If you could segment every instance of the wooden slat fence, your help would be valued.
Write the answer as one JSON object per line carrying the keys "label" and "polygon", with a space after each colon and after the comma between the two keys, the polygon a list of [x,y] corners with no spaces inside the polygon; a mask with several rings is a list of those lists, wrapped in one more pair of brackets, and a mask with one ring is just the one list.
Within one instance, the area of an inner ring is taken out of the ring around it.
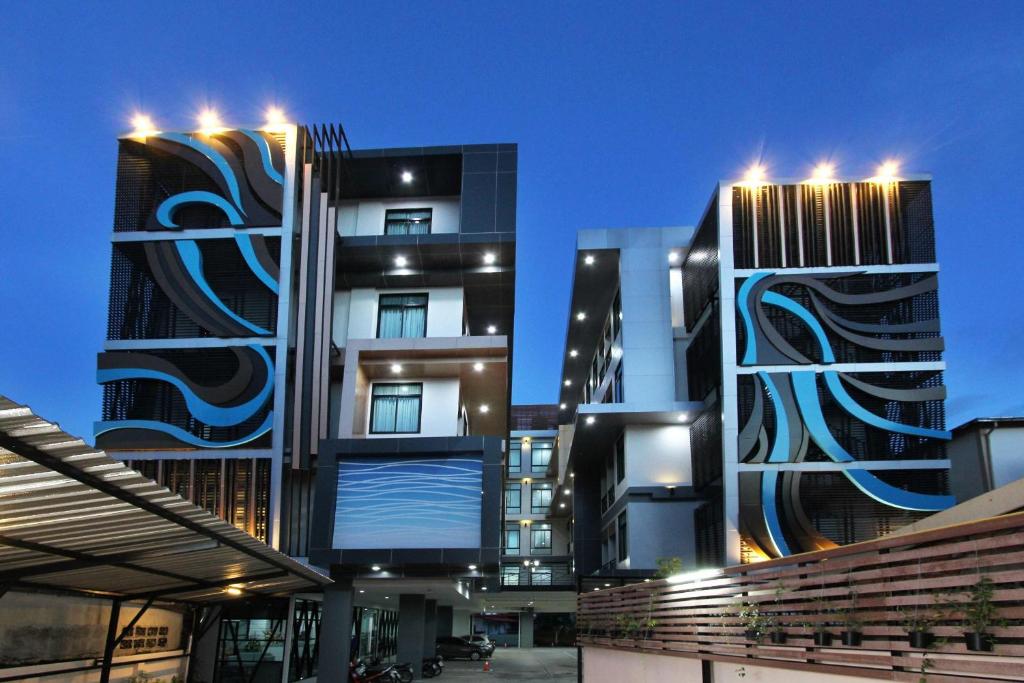
{"label": "wooden slat fence", "polygon": [[[659,580],[581,594],[578,602],[577,629],[581,646],[615,648],[744,664],[826,672],[876,679],[935,683],[970,680],[1024,681],[1024,512],[965,524],[687,576],[674,582]],[[967,646],[966,606],[971,604],[971,591],[983,578],[990,582],[996,623],[988,628],[992,652],[970,651]],[[911,619],[923,620],[936,642],[924,648],[911,646],[906,627]],[[843,645],[840,633],[853,630],[861,635],[860,644]],[[830,634],[831,643],[820,636],[816,645],[815,632]]]}

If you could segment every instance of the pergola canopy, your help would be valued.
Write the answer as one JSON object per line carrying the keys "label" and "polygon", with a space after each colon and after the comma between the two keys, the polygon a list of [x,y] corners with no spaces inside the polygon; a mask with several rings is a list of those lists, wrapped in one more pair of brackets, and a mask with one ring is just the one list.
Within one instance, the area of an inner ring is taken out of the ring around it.
{"label": "pergola canopy", "polygon": [[154,598],[186,602],[219,602],[239,595],[276,596],[321,589],[331,579],[275,550],[64,431],[33,413],[31,409],[0,396],[0,590],[19,587],[58,590],[122,600]]}

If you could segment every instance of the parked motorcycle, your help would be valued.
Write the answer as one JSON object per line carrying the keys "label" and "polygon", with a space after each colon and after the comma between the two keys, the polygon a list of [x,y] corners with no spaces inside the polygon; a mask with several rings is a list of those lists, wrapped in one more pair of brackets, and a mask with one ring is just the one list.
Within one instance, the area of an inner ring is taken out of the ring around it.
{"label": "parked motorcycle", "polygon": [[391,665],[380,668],[370,668],[364,660],[359,659],[350,663],[350,679],[351,683],[399,683],[401,679],[398,671],[394,665]]}
{"label": "parked motorcycle", "polygon": [[442,675],[444,665],[442,656],[436,655],[437,656],[425,658],[423,661],[422,674],[424,678],[436,677]]}

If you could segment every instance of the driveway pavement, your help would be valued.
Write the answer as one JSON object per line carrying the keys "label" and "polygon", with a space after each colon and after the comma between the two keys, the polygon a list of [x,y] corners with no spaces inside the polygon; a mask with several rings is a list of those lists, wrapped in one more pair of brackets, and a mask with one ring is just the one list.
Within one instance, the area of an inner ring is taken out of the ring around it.
{"label": "driveway pavement", "polygon": [[483,661],[475,662],[456,660],[445,661],[445,670],[438,683],[453,681],[548,681],[560,683],[575,683],[577,679],[577,652],[575,648],[497,648],[491,659],[491,672],[483,673]]}

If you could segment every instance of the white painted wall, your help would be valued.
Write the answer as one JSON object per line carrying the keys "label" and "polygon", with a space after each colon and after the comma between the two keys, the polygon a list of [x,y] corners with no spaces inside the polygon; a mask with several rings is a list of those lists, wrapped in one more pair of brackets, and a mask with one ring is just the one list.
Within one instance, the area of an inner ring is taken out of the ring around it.
{"label": "white painted wall", "polygon": [[338,232],[342,237],[384,235],[386,209],[433,208],[431,234],[460,232],[460,197],[423,197],[421,198],[377,199],[351,200],[341,203],[338,213]]}
{"label": "white painted wall", "polygon": [[[379,299],[382,294],[422,293],[428,294],[427,311],[427,328],[426,333],[428,337],[462,337],[464,312],[464,294],[461,287],[446,288],[398,289],[381,289],[359,288],[351,290],[347,302],[342,302],[341,292],[335,292],[335,323],[333,332],[335,344],[341,347],[346,345],[348,339],[369,339],[376,338],[377,332]],[[347,326],[343,332],[339,327],[339,313],[344,315]]]}
{"label": "white painted wall", "polygon": [[670,300],[672,327],[681,327],[685,325],[684,316],[683,281],[681,267],[671,267],[669,270],[669,284]]}
{"label": "white painted wall", "polygon": [[350,312],[351,292],[346,290],[334,291],[333,303],[332,326],[332,339],[338,348],[343,348],[347,343]]}
{"label": "white painted wall", "polygon": [[1024,428],[1013,428],[1001,427],[993,431],[989,436],[991,464],[994,486],[998,488],[1024,477]]}
{"label": "white painted wall", "polygon": [[692,476],[689,427],[685,425],[632,425],[625,428],[626,476],[622,483],[616,483],[616,497],[624,493],[626,488],[670,485],[687,486],[692,484]]}
{"label": "white painted wall", "polygon": [[[401,382],[422,382],[423,387],[421,420],[419,436],[456,436],[458,432],[459,398],[460,387],[458,378],[422,379],[411,377],[402,378]],[[390,434],[371,434],[369,429],[370,411],[369,403],[365,409],[366,414],[364,428],[367,438],[395,438]],[[371,401],[372,389],[368,394],[367,401]],[[395,382],[374,382],[374,384],[386,384]]]}

